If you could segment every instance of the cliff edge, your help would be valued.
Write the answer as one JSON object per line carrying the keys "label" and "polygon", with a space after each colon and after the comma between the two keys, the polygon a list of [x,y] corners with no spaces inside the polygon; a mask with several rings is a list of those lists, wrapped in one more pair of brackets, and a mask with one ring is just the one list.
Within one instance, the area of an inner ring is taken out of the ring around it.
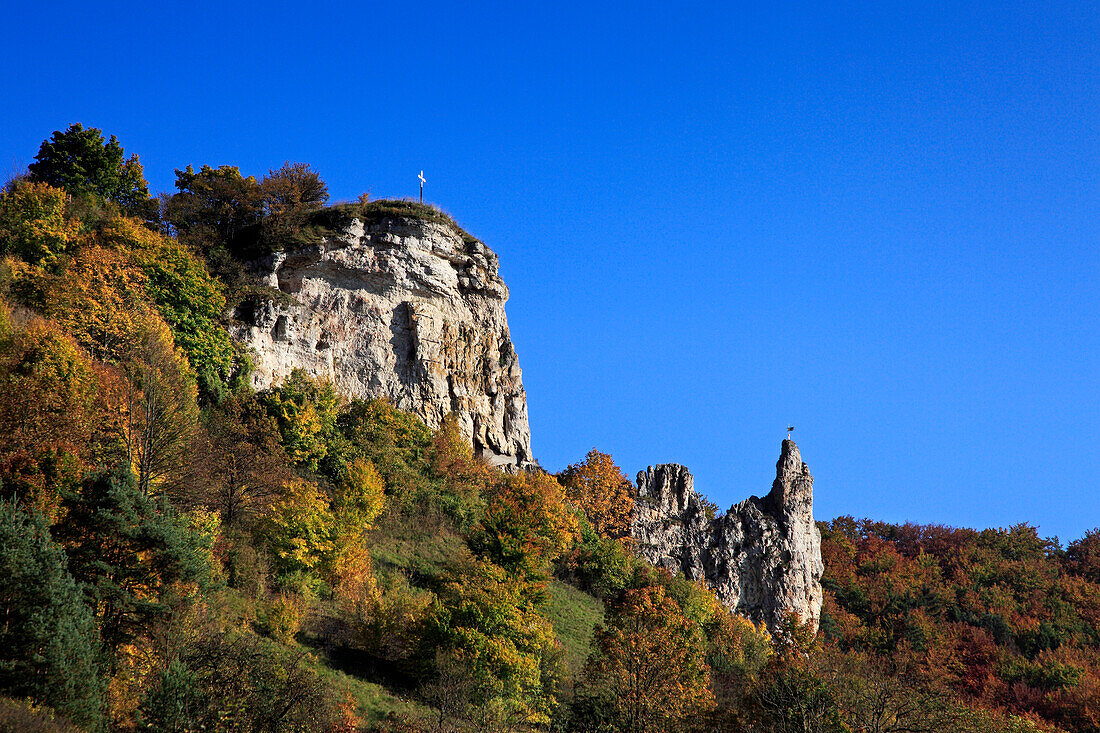
{"label": "cliff edge", "polygon": [[710,518],[694,488],[692,476],[685,467],[675,464],[658,465],[638,474],[632,533],[639,553],[653,564],[707,585],[727,607],[775,631],[786,613],[793,613],[817,628],[822,601],[820,535],[813,518],[813,478],[793,441],[784,439],[772,489],[764,498],[753,496],[732,507],[726,514]]}
{"label": "cliff edge", "polygon": [[523,466],[532,461],[526,399],[517,356],[511,342],[505,312],[508,290],[498,273],[498,258],[488,247],[445,222],[397,216],[367,222],[355,217],[344,223],[336,234],[291,251],[279,252],[253,265],[261,282],[289,297],[263,301],[249,313],[235,335],[256,354],[253,386],[259,390],[284,380],[294,368],[331,380],[341,394],[363,398],[387,398],[397,407],[417,414],[433,429],[452,411],[477,452],[499,466]]}

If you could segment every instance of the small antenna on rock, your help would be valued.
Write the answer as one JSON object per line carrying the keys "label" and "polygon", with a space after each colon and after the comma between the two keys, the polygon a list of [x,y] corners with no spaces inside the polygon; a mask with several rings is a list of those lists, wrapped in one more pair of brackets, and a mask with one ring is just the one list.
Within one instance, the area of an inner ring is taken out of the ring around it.
{"label": "small antenna on rock", "polygon": [[794,426],[789,426],[787,427],[788,433],[787,439],[791,441],[791,434],[795,428]]}

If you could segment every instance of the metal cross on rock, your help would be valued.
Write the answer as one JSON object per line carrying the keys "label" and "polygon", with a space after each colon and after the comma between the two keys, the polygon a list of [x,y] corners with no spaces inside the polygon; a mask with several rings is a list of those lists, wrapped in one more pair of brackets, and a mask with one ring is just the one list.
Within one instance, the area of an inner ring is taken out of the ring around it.
{"label": "metal cross on rock", "polygon": [[425,181],[423,169],[419,174],[418,178],[420,182],[420,203],[423,204],[423,189]]}

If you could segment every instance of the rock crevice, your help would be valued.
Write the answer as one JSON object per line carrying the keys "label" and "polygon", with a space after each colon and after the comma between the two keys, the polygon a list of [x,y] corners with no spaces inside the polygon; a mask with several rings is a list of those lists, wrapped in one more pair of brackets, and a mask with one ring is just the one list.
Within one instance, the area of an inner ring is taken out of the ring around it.
{"label": "rock crevice", "polygon": [[793,440],[784,440],[772,489],[764,498],[753,496],[731,507],[726,514],[710,518],[702,499],[694,490],[693,477],[685,467],[675,464],[658,465],[638,474],[632,533],[639,553],[653,564],[707,585],[728,608],[776,631],[786,614],[793,613],[816,628],[822,604],[820,534],[813,520],[813,479]]}
{"label": "rock crevice", "polygon": [[290,295],[284,302],[266,301],[252,311],[235,335],[255,353],[254,388],[262,389],[283,381],[295,367],[331,381],[342,394],[363,398],[387,397],[396,407],[416,413],[431,427],[437,427],[447,413],[455,412],[462,430],[478,452],[497,465],[522,467],[532,461],[525,391],[504,312],[509,291],[498,274],[498,256],[479,241],[468,242],[450,225],[419,219],[396,217],[366,224],[353,218],[339,234],[253,264],[261,283]]}

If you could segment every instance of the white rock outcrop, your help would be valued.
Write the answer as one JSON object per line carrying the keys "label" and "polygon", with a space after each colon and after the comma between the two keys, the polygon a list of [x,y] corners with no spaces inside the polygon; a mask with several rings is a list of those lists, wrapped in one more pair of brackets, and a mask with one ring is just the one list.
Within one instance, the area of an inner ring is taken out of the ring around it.
{"label": "white rock outcrop", "polygon": [[784,440],[773,487],[764,499],[754,496],[734,506],[724,515],[708,518],[703,502],[694,489],[693,478],[685,467],[675,464],[658,465],[638,474],[632,532],[639,553],[654,564],[706,584],[728,608],[757,622],[764,622],[773,631],[778,628],[785,614],[793,612],[816,628],[822,603],[820,533],[813,520],[813,479],[793,440]]}
{"label": "white rock outcrop", "polygon": [[338,234],[297,250],[276,254],[255,266],[263,283],[290,297],[263,301],[248,314],[235,335],[255,353],[254,388],[263,389],[286,378],[295,367],[332,381],[339,392],[357,398],[387,397],[396,407],[416,413],[433,428],[451,411],[478,452],[500,466],[524,466],[532,460],[525,393],[505,314],[508,290],[498,273],[498,258],[489,248],[445,223],[394,216],[367,224],[352,218]]}

